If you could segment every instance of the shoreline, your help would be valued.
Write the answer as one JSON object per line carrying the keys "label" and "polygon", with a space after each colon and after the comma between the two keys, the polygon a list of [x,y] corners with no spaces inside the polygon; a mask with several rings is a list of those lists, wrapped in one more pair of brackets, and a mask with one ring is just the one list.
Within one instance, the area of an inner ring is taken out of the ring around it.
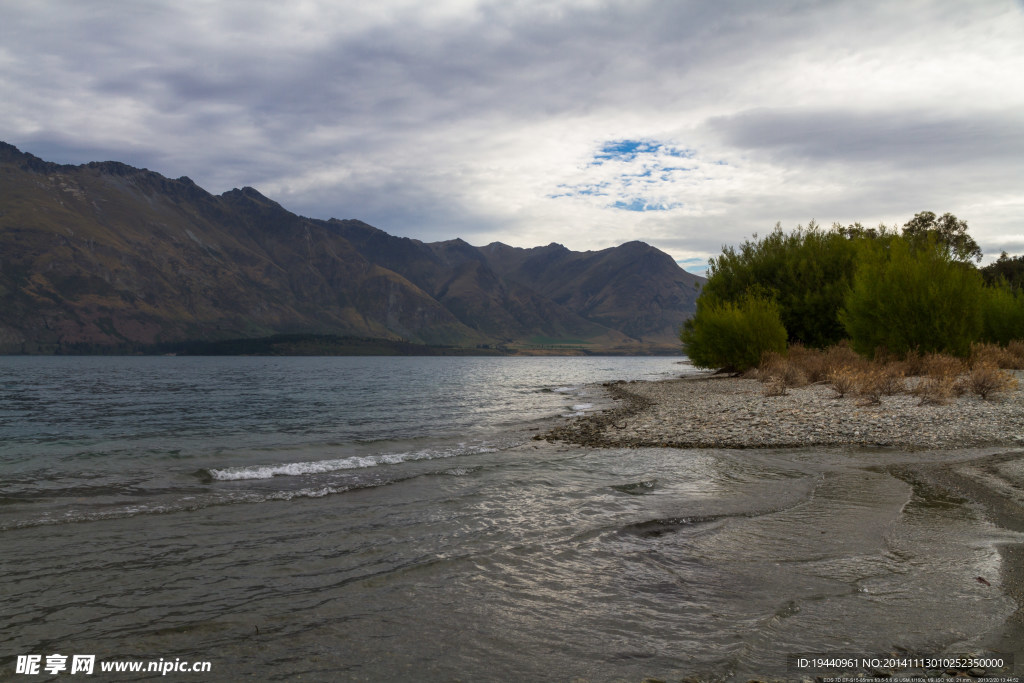
{"label": "shoreline", "polygon": [[538,438],[590,447],[635,448],[783,448],[848,446],[889,448],[907,451],[993,447],[1024,447],[1024,391],[1014,390],[989,400],[964,395],[944,405],[920,405],[918,397],[908,394],[882,396],[880,404],[866,405],[851,396],[840,398],[824,383],[791,389],[782,396],[764,396],[763,384],[753,379],[705,375],[652,382],[615,382],[602,385],[619,404],[610,410],[556,426]]}
{"label": "shoreline", "polygon": [[[1000,528],[1024,534],[1024,391],[1013,390],[990,400],[964,395],[944,405],[920,405],[918,397],[907,394],[883,396],[879,404],[865,405],[850,397],[840,398],[824,383],[790,390],[783,396],[764,396],[763,385],[756,380],[712,375],[648,382],[614,382],[603,385],[617,405],[608,411],[568,421],[534,438],[592,448],[764,449],[789,448],[864,448],[905,452],[951,451],[948,461],[923,460],[882,466],[889,474],[911,484],[922,497],[966,501],[980,508],[984,517]],[[992,650],[1014,655],[1016,672],[1024,671],[1024,543],[1000,543],[1001,568],[998,588],[1019,607],[995,632],[988,645]]]}

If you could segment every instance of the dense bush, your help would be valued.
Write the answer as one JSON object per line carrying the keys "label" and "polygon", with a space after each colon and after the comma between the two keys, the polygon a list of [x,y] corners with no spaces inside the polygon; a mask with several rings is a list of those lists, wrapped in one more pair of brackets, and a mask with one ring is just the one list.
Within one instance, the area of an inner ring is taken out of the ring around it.
{"label": "dense bush", "polygon": [[[823,230],[813,223],[787,234],[778,225],[766,238],[747,240],[737,248],[725,246],[721,255],[710,260],[708,278],[698,301],[698,315],[688,323],[682,339],[712,367],[748,368],[750,361],[732,362],[741,352],[737,348],[718,356],[729,360],[715,365],[715,354],[703,346],[714,336],[722,334],[723,321],[754,301],[773,301],[790,346],[805,354],[804,362],[824,363],[811,352],[847,340],[855,352],[884,361],[900,361],[908,369],[932,351],[965,356],[973,343],[981,341],[1003,345],[1024,337],[1024,258],[1003,256],[994,264],[979,271],[974,262],[981,258],[981,249],[967,233],[967,223],[948,213],[939,217],[928,211],[918,213],[899,231],[885,227],[865,228],[859,224]],[[803,370],[811,382],[829,376],[824,365]],[[750,355],[755,356],[766,347],[757,343]],[[703,331],[702,326],[713,323],[716,328]]]}
{"label": "dense bush", "polygon": [[757,366],[763,353],[770,351],[781,353],[786,349],[786,330],[781,321],[778,306],[770,299],[752,294],[745,294],[737,302],[717,300],[706,296],[699,297],[696,315],[685,323],[681,336],[684,351],[695,366],[705,368],[719,368],[734,372],[740,372]]}
{"label": "dense bush", "polygon": [[994,285],[986,288],[982,300],[982,314],[983,324],[981,337],[984,341],[1004,345],[1015,339],[1024,339],[1024,290],[1014,290],[1004,281],[1000,281]]}
{"label": "dense bush", "polygon": [[820,348],[835,343],[846,335],[836,316],[853,277],[857,251],[857,241],[838,231],[822,231],[812,222],[808,228],[799,227],[788,235],[777,225],[771,234],[759,240],[747,240],[737,249],[725,247],[722,254],[709,262],[709,277],[701,293],[720,301],[738,301],[749,292],[759,292],[777,301],[781,321],[787,331],[789,340]]}
{"label": "dense bush", "polygon": [[982,314],[983,290],[982,279],[976,268],[955,259],[948,249],[936,240],[912,240],[900,237],[880,243],[867,250],[859,263],[852,287],[839,314],[839,319],[848,333],[852,347],[860,353],[872,356],[880,347],[899,357],[915,350],[923,352],[944,351],[965,357],[982,332]]}

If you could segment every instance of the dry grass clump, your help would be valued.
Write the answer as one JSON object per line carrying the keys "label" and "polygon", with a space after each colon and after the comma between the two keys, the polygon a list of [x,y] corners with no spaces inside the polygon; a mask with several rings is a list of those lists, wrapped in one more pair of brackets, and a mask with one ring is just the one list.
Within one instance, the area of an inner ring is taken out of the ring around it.
{"label": "dry grass clump", "polygon": [[906,390],[904,377],[906,370],[905,363],[889,356],[883,349],[877,350],[874,360],[870,361],[860,356],[845,344],[840,344],[829,348],[825,353],[829,370],[829,383],[840,398],[852,393],[860,397],[868,404],[879,404],[883,396],[900,393]]}
{"label": "dry grass clump", "polygon": [[921,360],[922,374],[927,377],[934,377],[938,378],[947,377],[955,378],[962,374],[966,371],[966,365],[963,360],[947,354],[935,353],[928,353]]}
{"label": "dry grass clump", "polygon": [[1016,365],[1015,369],[1024,369],[1024,340],[1011,340],[1006,347],[1006,352],[1015,359]]}
{"label": "dry grass clump", "polygon": [[860,379],[860,375],[869,368],[870,363],[850,348],[846,341],[830,347],[823,352],[824,363],[826,368],[826,380],[831,388],[837,393],[837,399],[856,392]]}
{"label": "dry grass clump", "polygon": [[905,374],[905,370],[902,362],[894,362],[887,365],[881,369],[881,376],[879,379],[880,387],[883,395],[893,395],[906,392]]}
{"label": "dry grass clump", "polygon": [[854,394],[869,404],[880,404],[882,397],[908,391],[905,377],[920,377],[911,392],[920,398],[920,405],[939,405],[947,403],[951,398],[970,392],[984,399],[1017,388],[1017,380],[1007,369],[1024,369],[1024,339],[1002,347],[992,344],[974,344],[969,363],[948,354],[911,352],[902,358],[891,358],[883,349],[877,350],[875,359],[870,361],[860,356],[844,342],[822,351],[793,344],[786,355],[768,351],[762,358],[761,364],[746,375],[762,381],[764,396],[784,396],[788,389],[814,383],[826,383],[835,391],[837,399]]}
{"label": "dry grass clump", "polygon": [[954,395],[961,396],[965,388],[959,378],[966,370],[966,364],[962,360],[948,354],[930,353],[920,357],[921,379],[913,391],[919,398],[919,405],[945,405]]}
{"label": "dry grass clump", "polygon": [[973,366],[966,379],[966,387],[985,401],[995,394],[1016,389],[1018,383],[1016,378],[1006,371],[1002,370],[993,363],[989,362],[979,362]]}
{"label": "dry grass clump", "polygon": [[806,347],[796,342],[789,347],[785,360],[789,366],[788,370],[789,376],[785,376],[777,370],[771,375],[777,379],[783,379],[789,386],[794,387],[824,382],[832,384],[834,379],[841,370],[852,368],[863,362],[861,358],[846,345],[831,347],[825,351]]}
{"label": "dry grass clump", "polygon": [[[992,365],[1001,369],[1024,369],[1024,343],[1019,342],[1013,342],[1005,348],[996,344],[984,343],[973,344],[971,348],[970,363],[972,367],[979,365]],[[1011,344],[1014,349],[1011,351]]]}
{"label": "dry grass clump", "polygon": [[902,358],[891,358],[882,348],[877,351],[874,360],[866,360],[843,342],[823,350],[805,348],[799,344],[792,345],[786,355],[773,352],[766,353],[758,367],[746,375],[762,381],[764,396],[786,396],[788,388],[801,387],[811,383],[825,383],[836,392],[836,399],[855,394],[867,404],[879,404],[884,396],[908,391],[906,377],[920,377],[910,392],[920,398],[920,405],[941,405],[970,391],[985,400],[1003,392],[1015,390],[1019,384],[1014,375],[1006,370],[1024,369],[1024,340],[1017,340],[1003,347],[993,344],[973,344],[969,363],[948,354],[911,352]]}
{"label": "dry grass clump", "polygon": [[855,376],[855,385],[856,393],[864,399],[868,404],[880,404],[882,396],[896,394],[905,390],[904,378],[902,369],[898,364],[890,363],[885,365],[874,364],[857,372]]}
{"label": "dry grass clump", "polygon": [[865,367],[869,362],[858,354],[849,346],[847,342],[842,342],[826,349],[823,354],[827,371],[830,374],[843,369],[859,369]]}
{"label": "dry grass clump", "polygon": [[846,343],[831,346],[827,350],[810,349],[798,344],[792,345],[786,355],[770,352],[765,354],[759,367],[750,375],[765,384],[763,391],[764,396],[781,396],[787,393],[788,388],[800,387],[812,383],[826,383],[833,388],[838,398],[851,394],[857,394],[871,403],[879,403],[882,396],[895,394],[904,391],[905,364],[895,361],[886,363],[868,361],[852,350]]}
{"label": "dry grass clump", "polygon": [[831,376],[841,369],[862,369],[869,363],[851,349],[847,343],[844,342],[824,350],[809,348],[797,343],[791,344],[785,356],[774,353],[766,354],[759,369],[762,375],[766,373],[772,377],[779,377],[788,363],[789,368],[786,372],[795,373],[797,377],[802,376],[802,380],[795,383],[790,381],[789,386],[801,386],[808,383],[831,382]]}
{"label": "dry grass clump", "polygon": [[880,404],[882,395],[881,386],[881,370],[874,367],[857,372],[855,380],[855,386],[856,394],[862,398],[864,403],[869,404]]}
{"label": "dry grass clump", "polygon": [[802,344],[796,343],[788,347],[787,360],[802,373],[808,383],[816,383],[827,379],[829,367],[825,353],[818,349],[805,348]]}
{"label": "dry grass clump", "polygon": [[855,391],[857,384],[857,372],[849,367],[838,367],[832,369],[828,377],[828,382],[831,387],[836,393],[838,398],[842,398]]}
{"label": "dry grass clump", "polygon": [[788,357],[774,352],[768,352],[762,357],[762,361],[757,371],[757,378],[766,385],[762,393],[767,396],[776,396],[785,395],[789,387],[806,386],[808,380],[802,369]]}
{"label": "dry grass clump", "polygon": [[969,362],[944,354],[928,354],[922,358],[923,377],[914,392],[921,398],[921,404],[945,404],[950,398],[970,392],[985,400],[997,394],[1014,390],[1018,387],[1017,379],[1007,370],[1024,369],[1024,341],[1014,341],[1004,348],[994,344],[972,344]]}
{"label": "dry grass clump", "polygon": [[955,377],[945,376],[925,376],[917,385],[913,393],[919,397],[919,405],[944,405],[949,402],[953,395],[960,393],[959,389],[960,385]]}
{"label": "dry grass clump", "polygon": [[904,375],[908,377],[919,376],[924,374],[924,357],[918,350],[912,350],[905,355],[901,362],[904,370]]}

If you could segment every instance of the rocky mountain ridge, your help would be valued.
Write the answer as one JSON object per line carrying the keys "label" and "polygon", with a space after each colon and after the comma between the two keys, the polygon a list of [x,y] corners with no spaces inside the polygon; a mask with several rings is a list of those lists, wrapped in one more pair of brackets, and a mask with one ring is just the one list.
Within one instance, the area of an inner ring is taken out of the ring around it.
{"label": "rocky mountain ridge", "polygon": [[254,338],[280,334],[343,335],[465,347],[499,347],[523,351],[574,349],[595,352],[664,352],[678,348],[678,328],[693,310],[701,279],[682,270],[668,255],[638,241],[596,252],[574,252],[556,244],[526,250],[497,243],[477,248],[459,239],[433,243],[397,237],[356,220],[321,220],[298,216],[249,187],[212,195],[186,177],[174,179],[116,162],[95,162],[79,166],[52,164],[0,142],[0,353],[100,352],[111,349],[129,350],[173,341]]}

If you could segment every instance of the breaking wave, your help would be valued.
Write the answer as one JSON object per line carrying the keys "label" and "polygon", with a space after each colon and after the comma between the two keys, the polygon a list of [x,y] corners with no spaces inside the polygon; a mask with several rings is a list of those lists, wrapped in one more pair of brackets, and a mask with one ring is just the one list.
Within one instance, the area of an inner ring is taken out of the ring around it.
{"label": "breaking wave", "polygon": [[497,448],[486,446],[473,446],[439,450],[429,449],[419,451],[348,457],[339,459],[221,468],[212,468],[200,471],[200,476],[215,481],[229,481],[263,479],[285,476],[299,476],[399,464],[405,462],[446,458],[474,454],[496,452]]}

